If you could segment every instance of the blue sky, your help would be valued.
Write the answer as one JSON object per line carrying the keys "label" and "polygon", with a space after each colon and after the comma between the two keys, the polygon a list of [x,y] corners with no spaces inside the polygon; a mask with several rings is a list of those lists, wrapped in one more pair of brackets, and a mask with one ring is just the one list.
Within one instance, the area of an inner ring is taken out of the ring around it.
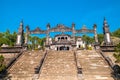
{"label": "blue sky", "polygon": [[103,24],[103,20],[105,16],[107,20],[107,21],[110,26],[110,30],[111,32],[117,30],[119,27],[120,29],[120,0],[0,0],[0,32],[5,32],[7,28],[8,29],[12,32],[14,31],[18,31],[18,28],[21,20],[23,19],[24,23],[24,27],[27,25],[29,25],[31,30],[35,29],[38,25],[42,30],[46,29],[46,24],[49,23],[51,24],[51,27],[53,27],[57,25],[58,24],[63,24],[70,27],[73,21],[76,25],[76,29],[79,29],[84,25],[88,26],[86,27],[92,29],[93,24],[96,23],[97,25],[97,31],[98,33],[102,33],[104,31],[102,30]]}

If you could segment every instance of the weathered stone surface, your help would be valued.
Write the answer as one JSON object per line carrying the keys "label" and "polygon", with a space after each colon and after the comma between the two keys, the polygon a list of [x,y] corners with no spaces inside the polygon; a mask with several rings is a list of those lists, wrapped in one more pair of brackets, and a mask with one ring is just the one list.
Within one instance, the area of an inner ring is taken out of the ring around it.
{"label": "weathered stone surface", "polygon": [[0,55],[3,55],[5,59],[3,60],[5,60],[5,64],[8,65],[11,60],[19,54],[20,53],[0,53]]}
{"label": "weathered stone surface", "polygon": [[[39,51],[35,51],[25,52],[11,68],[9,71],[9,76],[11,76],[11,80],[114,80],[111,76],[111,70],[107,63],[104,60],[99,53],[98,53],[94,50],[78,50],[77,52],[76,50],[76,55],[75,57],[74,52],[72,51],[49,51],[46,56],[40,71],[40,74],[35,74],[35,68],[40,64],[40,60],[41,60],[44,54],[43,52]],[[82,74],[78,74],[77,67],[81,68],[82,68]],[[77,62],[77,66],[76,65]],[[76,56],[76,59],[75,58]]]}
{"label": "weathered stone surface", "polygon": [[114,80],[111,76],[111,70],[109,66],[108,65],[101,56],[100,54],[93,50],[89,51],[85,50],[80,50],[82,51],[77,51],[76,56],[77,54],[77,60],[79,63],[80,65],[81,63],[83,74],[84,80]]}
{"label": "weathered stone surface", "polygon": [[30,51],[32,52],[27,52],[23,53],[23,54],[20,58],[19,60],[18,58],[18,60],[11,68],[8,73],[9,73],[9,76],[11,76],[11,80],[32,80],[32,79],[34,76],[35,72],[35,68],[40,64],[40,60],[41,60],[44,54],[42,51]]}
{"label": "weathered stone surface", "polygon": [[41,73],[39,79],[40,80],[78,80],[77,77],[77,70],[76,65],[74,59],[74,53],[71,51],[53,51],[49,52],[47,56],[43,65],[43,69],[42,67]]}

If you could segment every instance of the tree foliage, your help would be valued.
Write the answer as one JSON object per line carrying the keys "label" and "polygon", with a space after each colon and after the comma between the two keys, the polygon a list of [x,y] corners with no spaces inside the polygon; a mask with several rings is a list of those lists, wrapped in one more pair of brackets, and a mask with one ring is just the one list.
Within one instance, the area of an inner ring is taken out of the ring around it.
{"label": "tree foliage", "polygon": [[116,59],[116,62],[120,62],[120,43],[116,45],[115,52],[113,55]]}
{"label": "tree foliage", "polygon": [[38,49],[38,46],[41,46],[41,49],[44,45],[45,38],[40,38],[36,36],[29,36],[28,47],[30,49]]}
{"label": "tree foliage", "polygon": [[[116,59],[115,63],[116,62],[120,62],[120,42],[116,45],[115,52],[113,55]],[[120,28],[115,31],[111,33],[112,36],[120,38]]]}
{"label": "tree foliage", "polygon": [[98,42],[101,44],[102,43],[104,39],[104,35],[102,34],[98,34]]}
{"label": "tree foliage", "polygon": [[112,32],[112,36],[114,36],[120,38],[120,28],[116,30],[117,31]]}
{"label": "tree foliage", "polygon": [[83,35],[82,37],[83,41],[84,41],[88,44],[93,43],[94,42],[94,38],[86,35]]}
{"label": "tree foliage", "polygon": [[[0,46],[2,46],[4,44],[11,46],[14,46],[17,38],[17,33],[16,32],[10,33],[9,29],[8,31],[7,29],[6,32],[0,33]],[[33,49],[34,49],[38,48],[38,45],[43,46],[44,44],[45,38],[40,38],[36,36],[29,36],[28,39],[29,37],[29,41],[28,48]]]}
{"label": "tree foliage", "polygon": [[2,71],[6,68],[4,62],[4,58],[1,54],[0,57],[0,73]]}
{"label": "tree foliage", "polygon": [[3,43],[4,44],[11,46],[15,46],[14,45],[16,41],[17,33],[16,32],[10,33],[10,31],[8,29],[6,32],[2,33],[0,33],[0,47]]}

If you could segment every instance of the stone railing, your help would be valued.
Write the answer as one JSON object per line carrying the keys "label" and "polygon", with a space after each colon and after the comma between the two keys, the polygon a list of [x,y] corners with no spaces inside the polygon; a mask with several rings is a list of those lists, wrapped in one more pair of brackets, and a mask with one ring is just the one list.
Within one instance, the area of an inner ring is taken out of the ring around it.
{"label": "stone railing", "polygon": [[115,51],[115,47],[117,46],[107,45],[109,46],[100,46],[101,50],[104,52],[108,52],[111,51],[109,52],[113,51],[111,52]]}
{"label": "stone railing", "polygon": [[11,67],[13,63],[14,65],[15,60],[16,62],[17,60],[21,55],[23,52],[22,51],[19,53],[15,53],[18,55],[16,56],[9,61],[9,62],[6,66],[6,67],[8,70],[10,66]]}
{"label": "stone railing", "polygon": [[46,57],[48,52],[46,51],[41,60],[40,61],[39,65],[35,68],[35,73],[33,77],[33,80],[35,80],[39,78],[41,71],[41,69],[44,63],[44,61]]}
{"label": "stone railing", "polygon": [[1,53],[18,53],[22,51],[24,49],[21,47],[1,47],[0,52]]}
{"label": "stone railing", "polygon": [[[22,51],[18,53],[12,53],[14,54],[18,54],[16,56],[11,59],[10,60],[8,64],[6,64],[6,66],[5,70],[3,70],[0,74],[0,78],[3,78],[1,79],[0,80],[1,80],[6,77],[7,77],[8,71],[12,66],[18,59],[18,57],[19,59],[23,52],[24,51]],[[4,53],[3,52],[3,54],[4,54]],[[5,52],[5,54],[6,54],[6,53]]]}
{"label": "stone railing", "polygon": [[102,56],[107,62],[112,69],[114,65],[114,64],[110,58],[104,55],[105,54],[101,51],[99,51]]}

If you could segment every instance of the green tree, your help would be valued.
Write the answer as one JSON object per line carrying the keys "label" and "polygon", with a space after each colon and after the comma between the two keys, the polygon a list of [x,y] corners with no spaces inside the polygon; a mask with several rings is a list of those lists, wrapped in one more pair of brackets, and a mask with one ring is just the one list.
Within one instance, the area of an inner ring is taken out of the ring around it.
{"label": "green tree", "polygon": [[113,37],[114,36],[120,38],[120,28],[115,31],[111,33]]}
{"label": "green tree", "polygon": [[120,54],[120,43],[116,45],[115,51]]}
{"label": "green tree", "polygon": [[41,41],[40,45],[43,46],[44,46],[44,42],[46,41],[46,38],[42,38]]}
{"label": "green tree", "polygon": [[10,35],[10,31],[7,29],[5,33],[4,31],[4,37],[9,39]]}
{"label": "green tree", "polygon": [[29,45],[29,49],[33,49],[34,45],[34,41],[32,36],[29,36],[28,39],[29,39],[28,43]]}
{"label": "green tree", "polygon": [[10,40],[14,43],[12,44],[15,44],[17,37],[17,33],[15,32],[13,32],[12,36],[12,40]]}
{"label": "green tree", "polygon": [[41,49],[44,50],[45,50],[44,41],[45,43],[46,38],[42,38],[40,45],[41,45]]}
{"label": "green tree", "polygon": [[94,42],[94,38],[90,37],[86,35],[83,35],[82,37],[83,41],[84,41],[88,44],[93,43]]}
{"label": "green tree", "polygon": [[2,44],[6,44],[9,43],[9,38],[8,40],[5,36],[5,33],[0,33],[0,47]]}
{"label": "green tree", "polygon": [[116,52],[112,55],[117,59],[116,62],[120,62],[120,43],[116,45],[115,51]]}
{"label": "green tree", "polygon": [[38,45],[42,46],[40,47],[43,48],[44,46],[44,42],[46,38],[40,38],[36,36],[29,36],[28,41],[28,48],[31,49],[38,49]]}
{"label": "green tree", "polygon": [[4,34],[2,33],[0,33],[0,38],[3,38]]}
{"label": "green tree", "polygon": [[6,68],[4,62],[4,58],[1,54],[0,57],[0,73],[2,71]]}
{"label": "green tree", "polygon": [[15,32],[12,33],[14,34],[10,34],[10,31],[8,29],[6,32],[2,33],[0,33],[0,47],[2,44],[6,44],[10,46],[14,46],[14,45],[16,41],[17,33]]}
{"label": "green tree", "polygon": [[98,34],[98,40],[100,44],[102,43],[104,39],[104,35],[102,34]]}

